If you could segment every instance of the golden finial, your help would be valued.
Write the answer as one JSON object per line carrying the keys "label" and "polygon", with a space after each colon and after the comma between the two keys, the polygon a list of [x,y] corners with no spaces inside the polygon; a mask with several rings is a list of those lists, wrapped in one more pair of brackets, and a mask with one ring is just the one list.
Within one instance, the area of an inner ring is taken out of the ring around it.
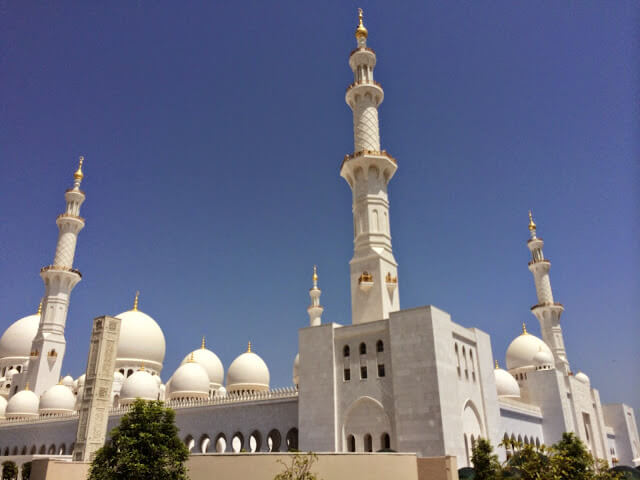
{"label": "golden finial", "polygon": [[37,314],[40,315],[42,314],[43,299],[41,299],[38,307]]}
{"label": "golden finial", "polygon": [[358,8],[359,20],[359,24],[356,30],[355,35],[358,40],[362,39],[366,39],[368,35],[368,32],[366,28],[363,23],[363,12],[362,8]]}
{"label": "golden finial", "polygon": [[139,370],[140,371],[145,371],[145,367],[144,362],[145,361],[141,362],[141,366]]}
{"label": "golden finial", "polygon": [[532,212],[530,209],[528,214],[529,216],[529,225],[528,227],[531,232],[535,231],[536,229],[536,225],[534,221],[533,222]]}
{"label": "golden finial", "polygon": [[523,322],[522,325],[522,333],[523,335],[527,335],[528,333],[527,331],[525,322]]}
{"label": "golden finial", "polygon": [[62,383],[63,377],[61,376],[59,380],[58,385],[62,385]]}
{"label": "golden finial", "polygon": [[318,286],[317,285],[318,279],[317,269],[317,265],[314,265],[313,270],[313,274],[312,278],[314,287]]}
{"label": "golden finial", "polygon": [[77,180],[82,180],[83,178],[82,166],[84,161],[84,157],[80,155],[79,160],[79,165],[77,170],[74,174],[74,178]]}
{"label": "golden finial", "polygon": [[499,365],[497,358],[495,361],[495,368],[496,370],[500,368]]}
{"label": "golden finial", "polygon": [[139,299],[140,292],[138,291],[136,291],[134,302],[133,306],[132,311],[138,311]]}
{"label": "golden finial", "polygon": [[201,345],[201,349],[205,349],[205,336],[203,336],[202,339]]}
{"label": "golden finial", "polygon": [[195,361],[194,358],[194,354],[195,353],[191,352],[188,362],[189,363],[193,363]]}
{"label": "golden finial", "polygon": [[251,341],[248,342],[247,353],[251,353]]}
{"label": "golden finial", "polygon": [[30,385],[28,381],[27,382],[25,388],[26,391],[29,391],[30,389]]}

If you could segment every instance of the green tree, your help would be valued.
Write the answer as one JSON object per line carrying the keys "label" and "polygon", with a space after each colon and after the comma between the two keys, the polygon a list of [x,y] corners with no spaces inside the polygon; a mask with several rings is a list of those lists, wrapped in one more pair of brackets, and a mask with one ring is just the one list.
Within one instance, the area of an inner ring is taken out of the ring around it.
{"label": "green tree", "polygon": [[550,466],[554,476],[554,480],[592,480],[594,472],[594,459],[581,441],[572,433],[565,432],[562,436],[561,440],[551,447],[551,457]]}
{"label": "green tree", "polygon": [[312,465],[317,461],[317,455],[311,451],[307,453],[296,453],[292,455],[290,465],[279,459],[276,461],[284,466],[284,471],[278,474],[274,478],[274,480],[321,480],[316,474],[311,472]]}
{"label": "green tree", "polygon": [[501,467],[497,455],[493,454],[493,448],[489,441],[483,438],[479,438],[472,447],[472,459],[471,459],[475,473],[474,480],[493,480],[501,478]]}
{"label": "green tree", "polygon": [[2,480],[13,480],[17,479],[18,472],[18,468],[15,462],[11,461],[6,461],[2,463]]}
{"label": "green tree", "polygon": [[30,479],[32,463],[31,462],[27,462],[22,465],[22,471],[21,476],[22,480],[28,480]]}
{"label": "green tree", "polygon": [[172,409],[164,407],[161,401],[148,402],[138,399],[132,406],[130,411],[122,417],[120,424],[110,432],[111,441],[97,452],[90,469],[89,480],[188,480],[185,463],[189,455],[188,450],[178,437],[178,430],[175,424],[175,413]]}

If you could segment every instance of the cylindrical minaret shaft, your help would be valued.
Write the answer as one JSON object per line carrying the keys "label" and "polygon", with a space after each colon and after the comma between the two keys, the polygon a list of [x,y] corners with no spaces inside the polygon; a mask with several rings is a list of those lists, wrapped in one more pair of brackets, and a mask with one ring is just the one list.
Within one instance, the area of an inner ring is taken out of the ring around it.
{"label": "cylindrical minaret shaft", "polygon": [[354,239],[354,256],[350,263],[352,300],[352,323],[361,323],[388,318],[390,312],[399,310],[399,295],[397,287],[397,264],[392,253],[387,186],[397,168],[396,160],[381,149],[377,109],[384,99],[383,88],[372,78],[376,60],[375,52],[367,46],[368,30],[364,27],[361,9],[359,15],[359,24],[356,30],[357,47],[349,56],[349,63],[354,75],[354,81],[347,89],[345,100],[353,111],[354,133],[354,153],[345,157],[341,167],[341,175],[350,185],[353,195]]}
{"label": "cylindrical minaret shaft", "polygon": [[26,372],[25,379],[36,394],[40,395],[50,387],[56,384],[59,378],[66,346],[64,334],[71,291],[81,279],[81,273],[73,268],[73,263],[78,234],[86,223],[80,215],[80,208],[85,199],[85,194],[80,188],[83,177],[82,166],[84,158],[80,157],[79,167],[74,176],[74,186],[65,192],[66,207],[65,212],[57,217],[56,223],[59,229],[59,235],[53,264],[42,268],[40,274],[44,282],[45,290],[42,313],[38,331],[32,345],[32,353]]}
{"label": "cylindrical minaret shaft", "polygon": [[307,310],[310,320],[310,326],[316,326],[321,325],[321,318],[324,308],[320,304],[320,297],[322,292],[318,287],[318,281],[317,266],[314,265],[313,274],[313,287],[309,290],[309,294],[311,299],[311,303]]}
{"label": "cylindrical minaret shaft", "polygon": [[533,220],[531,212],[529,212],[529,229],[531,237],[527,244],[532,256],[528,266],[533,275],[538,303],[531,308],[532,312],[540,322],[542,337],[553,353],[555,361],[556,368],[567,374],[571,371],[565,349],[560,319],[564,309],[563,305],[554,301],[549,274],[551,264],[549,260],[545,259],[542,249],[544,241],[537,237],[537,227]]}

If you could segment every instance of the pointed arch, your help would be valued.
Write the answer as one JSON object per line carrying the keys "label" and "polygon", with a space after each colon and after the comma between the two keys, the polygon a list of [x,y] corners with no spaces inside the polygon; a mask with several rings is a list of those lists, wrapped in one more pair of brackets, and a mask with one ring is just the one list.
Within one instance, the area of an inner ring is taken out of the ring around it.
{"label": "pointed arch", "polygon": [[[350,438],[364,439],[367,434],[371,439],[370,447],[373,452],[383,448],[381,445],[383,434],[391,431],[391,426],[389,418],[382,404],[377,400],[369,396],[363,396],[354,401],[347,410],[343,418],[342,437],[343,451],[350,451],[352,444]],[[359,452],[364,446],[364,442],[359,440],[355,443]]]}

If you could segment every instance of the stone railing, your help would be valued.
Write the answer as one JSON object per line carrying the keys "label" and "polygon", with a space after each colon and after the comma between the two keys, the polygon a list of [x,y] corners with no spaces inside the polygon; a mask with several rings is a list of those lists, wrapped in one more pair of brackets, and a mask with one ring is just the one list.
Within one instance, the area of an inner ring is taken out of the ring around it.
{"label": "stone railing", "polygon": [[377,81],[373,81],[363,80],[364,81],[359,81],[351,83],[346,89],[346,93],[347,92],[354,87],[364,85],[375,86],[381,89],[382,89],[382,85],[378,82]]}
{"label": "stone railing", "polygon": [[57,271],[55,270],[62,271],[66,271],[77,274],[81,277],[83,277],[82,276],[81,272],[73,268],[64,266],[56,265],[50,265],[41,268],[40,272],[51,271],[49,270]]}
{"label": "stone railing", "polygon": [[375,56],[375,52],[372,48],[368,47],[358,47],[353,50],[350,53],[349,57],[350,57],[355,53],[359,51],[367,51],[373,53]]}
{"label": "stone railing", "polygon": [[78,412],[73,412],[73,413],[50,415],[42,415],[35,417],[30,418],[26,418],[4,419],[0,420],[0,428],[10,426],[26,424],[43,423],[63,421],[76,419],[78,416]]}
{"label": "stone railing", "polygon": [[65,218],[70,218],[82,221],[83,223],[85,220],[84,218],[80,216],[67,213],[62,213],[57,216],[56,219]]}

